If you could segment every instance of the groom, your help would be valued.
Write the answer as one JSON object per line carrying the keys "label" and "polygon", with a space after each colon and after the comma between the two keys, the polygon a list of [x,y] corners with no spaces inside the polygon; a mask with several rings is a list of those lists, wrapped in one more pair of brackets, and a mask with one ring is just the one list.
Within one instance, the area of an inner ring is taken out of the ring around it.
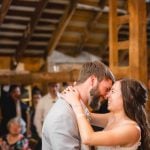
{"label": "groom", "polygon": [[[77,123],[76,118],[71,106],[64,100],[60,97],[49,112],[44,122],[42,132],[42,150],[89,150],[88,146],[82,144],[81,141]],[[93,98],[98,97],[105,98],[115,80],[113,75],[109,68],[101,62],[97,61],[93,62],[89,62],[84,64],[81,69],[80,72],[76,85],[78,90],[81,97],[81,102],[86,114],[88,120],[89,119],[90,120],[89,112],[87,107],[90,102]]]}

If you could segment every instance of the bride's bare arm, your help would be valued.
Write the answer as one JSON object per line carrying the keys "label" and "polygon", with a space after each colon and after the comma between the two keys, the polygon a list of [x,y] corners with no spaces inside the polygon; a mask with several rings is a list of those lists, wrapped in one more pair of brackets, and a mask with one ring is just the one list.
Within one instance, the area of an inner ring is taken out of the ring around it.
{"label": "bride's bare arm", "polygon": [[91,119],[90,123],[95,126],[101,127],[105,127],[107,125],[108,121],[111,116],[111,113],[102,114],[92,113],[91,114]]}

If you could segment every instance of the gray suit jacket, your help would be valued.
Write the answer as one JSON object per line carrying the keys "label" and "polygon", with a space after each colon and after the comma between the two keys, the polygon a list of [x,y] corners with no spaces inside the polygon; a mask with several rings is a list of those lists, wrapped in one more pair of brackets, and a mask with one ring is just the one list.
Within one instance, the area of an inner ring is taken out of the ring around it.
{"label": "gray suit jacket", "polygon": [[44,122],[42,132],[42,150],[85,150],[90,149],[86,146],[81,144],[80,136],[76,119],[75,115],[71,107],[67,102],[62,99],[58,99],[49,112]]}

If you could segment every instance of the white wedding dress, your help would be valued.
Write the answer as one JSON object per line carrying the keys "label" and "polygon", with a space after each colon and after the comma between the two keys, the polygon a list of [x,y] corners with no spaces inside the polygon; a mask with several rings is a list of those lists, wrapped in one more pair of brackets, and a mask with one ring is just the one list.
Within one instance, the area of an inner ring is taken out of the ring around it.
{"label": "white wedding dress", "polygon": [[134,146],[127,147],[113,146],[98,146],[97,150],[137,150],[138,148],[141,144],[141,143],[139,140],[138,142],[133,145]]}

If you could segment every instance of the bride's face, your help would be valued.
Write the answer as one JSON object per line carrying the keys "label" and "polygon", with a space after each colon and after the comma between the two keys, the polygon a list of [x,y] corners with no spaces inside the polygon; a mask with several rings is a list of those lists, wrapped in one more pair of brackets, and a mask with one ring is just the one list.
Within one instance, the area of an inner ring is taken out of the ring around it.
{"label": "bride's face", "polygon": [[120,81],[119,81],[115,82],[115,83],[112,87],[108,95],[108,110],[113,111],[119,111],[123,110],[123,102],[121,90],[121,86]]}

